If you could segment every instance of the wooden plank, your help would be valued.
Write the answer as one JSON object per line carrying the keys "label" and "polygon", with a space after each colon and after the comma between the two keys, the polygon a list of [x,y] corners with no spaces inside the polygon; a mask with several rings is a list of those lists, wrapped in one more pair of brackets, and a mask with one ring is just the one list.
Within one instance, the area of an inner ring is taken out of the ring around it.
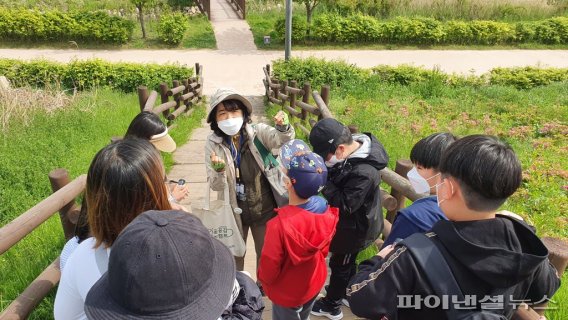
{"label": "wooden plank", "polygon": [[0,254],[2,254],[23,238],[67,204],[75,199],[78,195],[82,193],[85,188],[86,182],[86,174],[80,176],[42,201],[1,228],[0,229]]}
{"label": "wooden plank", "polygon": [[58,257],[21,293],[0,315],[0,319],[5,320],[20,320],[27,319],[29,315],[33,310],[55,286],[60,281],[61,272],[59,268],[60,262],[60,258]]}

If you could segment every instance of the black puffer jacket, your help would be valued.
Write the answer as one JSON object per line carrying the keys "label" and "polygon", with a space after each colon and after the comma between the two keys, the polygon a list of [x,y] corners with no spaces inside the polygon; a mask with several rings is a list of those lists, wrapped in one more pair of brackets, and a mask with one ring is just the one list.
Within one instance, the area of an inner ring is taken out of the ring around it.
{"label": "black puffer jacket", "polygon": [[330,246],[330,252],[339,253],[355,253],[372,243],[382,231],[383,225],[383,218],[379,193],[380,175],[378,171],[386,167],[388,163],[388,156],[382,144],[371,133],[353,135],[354,140],[360,142],[361,146],[343,162],[330,169],[328,173],[328,182],[322,192],[331,206],[339,208],[339,220],[335,235]]}
{"label": "black puffer jacket", "polygon": [[[547,259],[548,251],[541,241],[523,222],[504,216],[498,216],[494,219],[458,222],[439,221],[432,228],[434,236],[430,238],[441,251],[464,295],[472,298],[467,305],[482,308],[486,311],[509,316],[514,312],[513,303],[519,304],[523,300],[529,304],[537,302],[545,302],[552,297],[560,285],[560,281],[554,268]],[[359,265],[359,271],[351,280],[347,292],[347,297],[354,315],[371,319],[403,319],[447,319],[446,314],[442,307],[434,308],[427,307],[415,297],[422,299],[434,294],[426,276],[405,246],[399,245],[383,259],[377,255]],[[503,297],[501,301],[489,301],[488,298]],[[421,304],[420,310],[409,305]],[[452,300],[448,300],[449,304],[455,305]],[[462,303],[461,307],[466,307],[466,303]]]}

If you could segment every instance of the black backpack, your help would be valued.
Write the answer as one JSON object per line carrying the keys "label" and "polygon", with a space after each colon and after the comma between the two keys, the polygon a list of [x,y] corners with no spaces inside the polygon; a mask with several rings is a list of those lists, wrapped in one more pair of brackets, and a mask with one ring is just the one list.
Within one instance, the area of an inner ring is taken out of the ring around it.
{"label": "black backpack", "polygon": [[[437,296],[456,296],[459,301],[464,301],[464,296],[454,276],[443,255],[430,238],[435,234],[431,233],[427,235],[420,233],[416,233],[405,239],[401,243],[409,249],[414,259],[424,272]],[[483,310],[466,310],[453,308],[453,303],[448,303],[449,308],[445,310],[448,320],[505,320],[509,319],[507,316]]]}

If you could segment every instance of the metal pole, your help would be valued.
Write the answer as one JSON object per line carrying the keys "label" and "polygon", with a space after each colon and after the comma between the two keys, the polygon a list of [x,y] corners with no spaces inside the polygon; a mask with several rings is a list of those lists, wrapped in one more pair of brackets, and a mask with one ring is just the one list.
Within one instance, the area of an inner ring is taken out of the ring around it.
{"label": "metal pole", "polygon": [[292,0],[286,0],[286,7],[285,28],[285,61],[289,61],[291,54],[291,47],[292,25]]}

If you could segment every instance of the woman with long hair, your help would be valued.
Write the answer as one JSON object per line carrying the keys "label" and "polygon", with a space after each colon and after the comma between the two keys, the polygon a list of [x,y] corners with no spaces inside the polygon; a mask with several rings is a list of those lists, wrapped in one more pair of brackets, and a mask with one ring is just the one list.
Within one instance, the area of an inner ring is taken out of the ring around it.
{"label": "woman with long hair", "polygon": [[86,319],[84,311],[84,302],[91,287],[106,271],[110,249],[121,231],[137,216],[146,210],[170,210],[171,206],[168,200],[168,193],[164,183],[165,173],[163,163],[159,152],[149,141],[133,138],[121,140],[108,145],[97,153],[91,163],[88,171],[85,195],[89,228],[92,236],[80,243],[68,260],[62,274],[55,301],[54,312],[55,319]]}

